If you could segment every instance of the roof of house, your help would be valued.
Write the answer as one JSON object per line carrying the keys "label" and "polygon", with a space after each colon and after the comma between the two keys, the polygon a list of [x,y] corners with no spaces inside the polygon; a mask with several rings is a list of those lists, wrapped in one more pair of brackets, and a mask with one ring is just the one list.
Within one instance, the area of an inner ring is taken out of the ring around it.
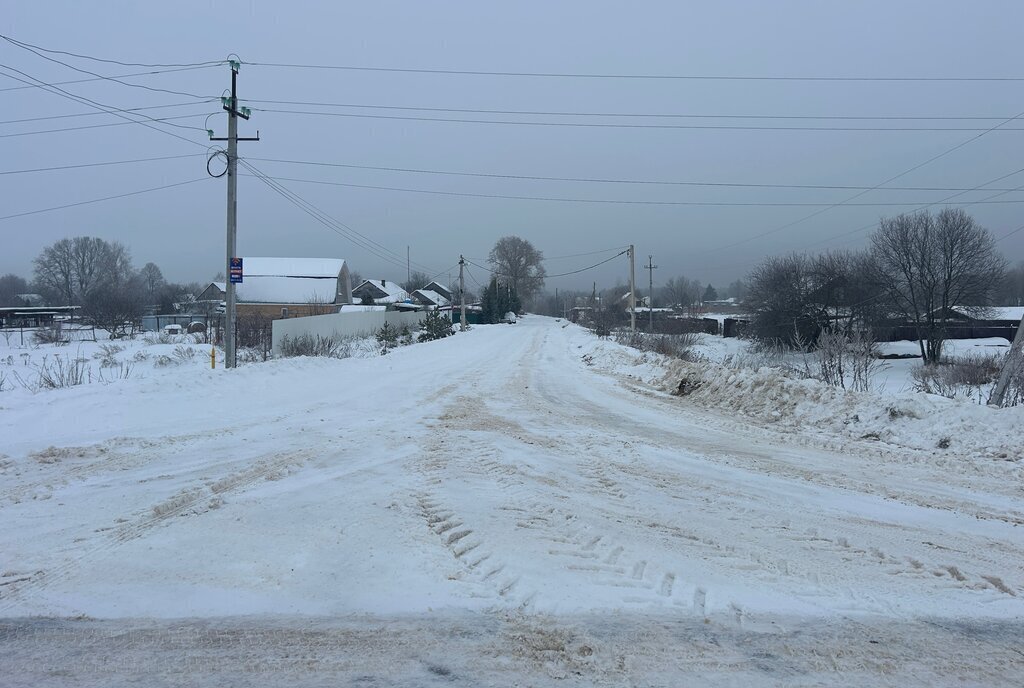
{"label": "roof of house", "polygon": [[345,265],[344,259],[316,258],[290,258],[244,257],[243,262],[243,282],[236,285],[239,302],[264,303],[304,304],[313,302],[334,303],[339,295],[338,277]]}
{"label": "roof of house", "polygon": [[337,258],[304,258],[282,257],[244,257],[243,262],[243,277],[258,276],[299,277],[338,277],[345,264],[345,260]]}
{"label": "roof of house", "polygon": [[431,291],[435,292],[450,300],[452,296],[452,291],[447,287],[435,281],[432,281],[422,287],[422,290]]}
{"label": "roof of house", "polygon": [[218,288],[222,292],[226,291],[226,283],[224,282],[218,282],[214,281],[216,282],[211,282],[210,284]]}
{"label": "roof of house", "polygon": [[1024,306],[1004,307],[1006,306],[996,306],[992,307],[978,308],[955,307],[950,310],[965,316],[981,320],[987,320],[1012,321],[1019,322],[1024,316]]}
{"label": "roof of house", "polygon": [[414,296],[428,302],[429,305],[443,306],[447,305],[451,302],[447,298],[435,291],[426,289],[419,289],[414,292]]}
{"label": "roof of house", "polygon": [[369,280],[365,280],[353,289],[353,293],[361,289],[366,285],[370,285],[385,296],[374,297],[375,302],[380,303],[396,303],[404,301],[410,298],[410,295],[399,285],[395,282],[387,280]]}

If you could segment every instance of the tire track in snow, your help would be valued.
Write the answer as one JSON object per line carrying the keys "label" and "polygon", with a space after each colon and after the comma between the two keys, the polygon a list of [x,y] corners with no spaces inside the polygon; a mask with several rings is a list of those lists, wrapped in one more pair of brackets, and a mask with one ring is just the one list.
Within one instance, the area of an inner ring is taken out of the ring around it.
{"label": "tire track in snow", "polygon": [[286,453],[283,457],[275,453],[276,460],[261,459],[251,468],[233,472],[213,481],[206,481],[205,485],[186,489],[153,505],[147,515],[139,517],[123,526],[104,530],[112,531],[109,538],[78,553],[64,562],[37,572],[24,581],[13,586],[6,602],[0,603],[0,611],[7,611],[33,597],[47,587],[67,579],[85,563],[96,556],[108,553],[174,517],[182,515],[189,509],[195,507],[201,502],[249,487],[263,480],[271,479],[290,466],[303,464],[315,451],[311,449]]}

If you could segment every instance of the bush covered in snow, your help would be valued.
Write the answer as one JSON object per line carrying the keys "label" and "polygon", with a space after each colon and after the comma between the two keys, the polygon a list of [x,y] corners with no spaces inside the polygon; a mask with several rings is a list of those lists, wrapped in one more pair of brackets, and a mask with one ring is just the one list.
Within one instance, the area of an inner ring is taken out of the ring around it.
{"label": "bush covered in snow", "polygon": [[430,341],[439,339],[453,335],[454,331],[451,320],[437,310],[427,312],[425,316],[420,322],[420,328],[419,341]]}

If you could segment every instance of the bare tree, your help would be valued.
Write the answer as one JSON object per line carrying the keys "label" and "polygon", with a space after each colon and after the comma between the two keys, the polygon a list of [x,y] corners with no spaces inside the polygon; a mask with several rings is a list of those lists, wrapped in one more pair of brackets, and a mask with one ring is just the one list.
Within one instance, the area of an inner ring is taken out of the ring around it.
{"label": "bare tree", "polygon": [[144,286],[140,277],[134,274],[123,280],[111,279],[90,290],[83,304],[82,313],[87,322],[93,326],[107,331],[112,339],[134,335],[136,325],[144,310],[145,305]]}
{"label": "bare tree", "polygon": [[158,296],[165,283],[164,278],[160,269],[155,263],[149,262],[140,269],[139,275],[144,285],[147,301],[151,304],[156,304],[158,300]]}
{"label": "bare tree", "polygon": [[686,309],[691,307],[698,303],[703,292],[703,288],[698,280],[690,280],[683,276],[671,278],[663,285],[662,290],[666,301],[671,305]]}
{"label": "bare tree", "polygon": [[8,274],[0,277],[0,306],[17,306],[23,304],[17,303],[16,295],[27,293],[29,288],[26,280],[18,275],[12,274]]}
{"label": "bare tree", "polygon": [[430,281],[430,277],[425,273],[418,271],[413,271],[408,279],[400,284],[403,290],[410,294],[414,291],[423,287]]}
{"label": "bare tree", "polygon": [[44,248],[41,254],[33,260],[34,278],[36,288],[45,295],[65,305],[73,305],[75,301],[75,262],[73,256],[72,243],[71,239],[65,238],[56,242],[51,246]]}
{"label": "bare tree", "polygon": [[937,363],[941,357],[946,319],[953,308],[972,309],[987,306],[1005,271],[1005,261],[997,251],[993,237],[961,209],[947,208],[934,217],[927,212],[884,219],[872,238],[872,251],[875,261],[875,280],[883,286],[890,305],[912,322],[916,329],[923,360],[927,363]]}
{"label": "bare tree", "polygon": [[821,331],[827,324],[827,317],[817,300],[812,272],[813,260],[805,255],[793,253],[786,256],[766,258],[748,277],[748,294],[746,302],[753,314],[752,327],[753,334],[759,339],[792,345],[798,342],[814,342]]}
{"label": "bare tree", "polygon": [[509,285],[524,303],[530,303],[543,287],[546,271],[542,263],[544,255],[528,241],[516,236],[507,236],[500,239],[491,250],[488,260],[501,283]]}
{"label": "bare tree", "polygon": [[1003,280],[1000,283],[997,293],[994,297],[994,305],[1011,306],[1019,306],[1024,305],[1024,261],[1020,261],[1015,267],[1007,270]]}
{"label": "bare tree", "polygon": [[34,261],[34,277],[39,289],[50,294],[67,305],[82,304],[90,297],[92,291],[105,286],[109,283],[122,283],[128,280],[133,270],[129,253],[126,247],[117,242],[109,242],[93,237],[76,237],[60,240],[45,249]]}

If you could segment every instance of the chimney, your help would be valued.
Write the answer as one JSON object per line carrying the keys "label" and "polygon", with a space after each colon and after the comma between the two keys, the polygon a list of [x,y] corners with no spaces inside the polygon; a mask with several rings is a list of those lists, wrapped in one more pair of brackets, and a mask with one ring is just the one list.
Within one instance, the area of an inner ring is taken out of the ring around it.
{"label": "chimney", "polygon": [[386,287],[386,279],[382,279],[381,281],[382,283],[382,287]]}

